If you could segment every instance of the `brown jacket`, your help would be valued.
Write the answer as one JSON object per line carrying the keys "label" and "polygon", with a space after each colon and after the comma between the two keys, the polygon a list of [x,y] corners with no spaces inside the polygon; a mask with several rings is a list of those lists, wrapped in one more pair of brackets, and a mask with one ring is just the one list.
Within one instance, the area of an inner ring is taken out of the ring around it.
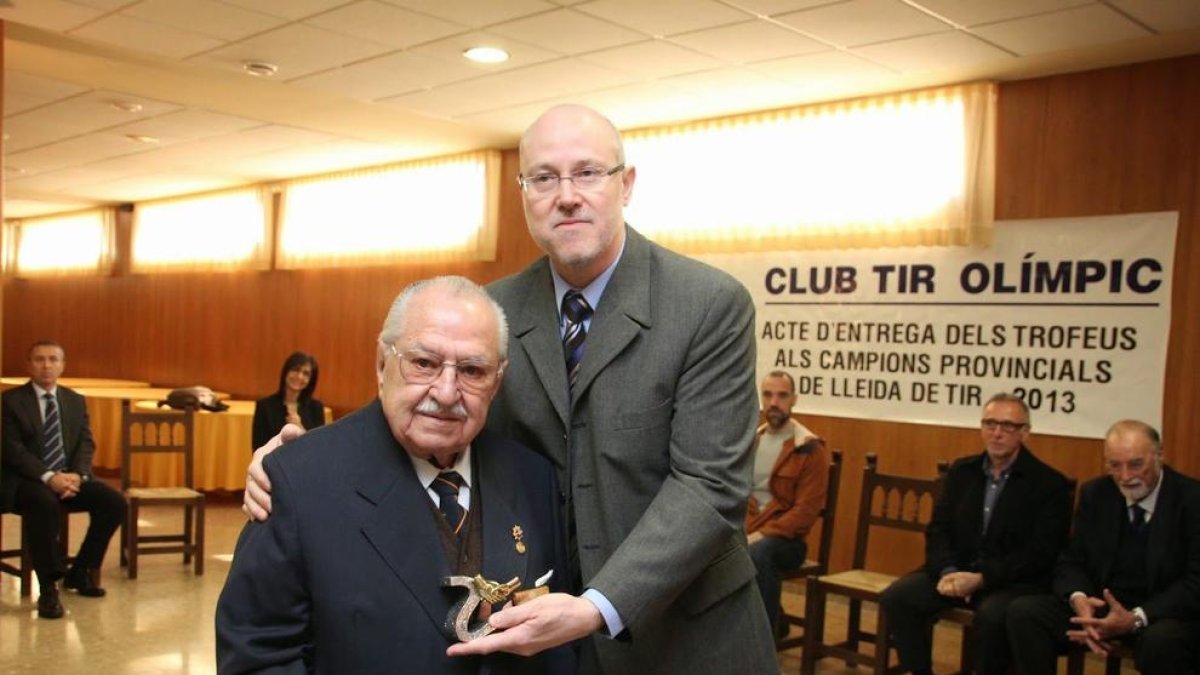
{"label": "brown jacket", "polygon": [[[754,497],[750,498],[745,522],[747,535],[759,530],[764,536],[791,539],[805,537],[825,507],[830,459],[823,439],[805,434],[808,430],[796,423],[796,437],[785,442],[773,467],[768,486],[773,498],[764,510]],[[756,432],[755,446],[768,427],[764,423]]]}

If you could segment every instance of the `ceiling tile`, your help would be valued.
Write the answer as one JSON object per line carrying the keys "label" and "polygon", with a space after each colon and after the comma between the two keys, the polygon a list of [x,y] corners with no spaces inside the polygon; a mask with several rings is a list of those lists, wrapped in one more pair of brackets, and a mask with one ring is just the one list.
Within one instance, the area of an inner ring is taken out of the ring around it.
{"label": "ceiling tile", "polygon": [[488,31],[567,54],[577,54],[644,40],[648,36],[569,9],[562,9],[492,26]]}
{"label": "ceiling tile", "polygon": [[770,22],[758,19],[745,22],[673,36],[669,40],[732,63],[747,63],[775,58],[813,53],[830,49],[827,45]]}
{"label": "ceiling tile", "polygon": [[[163,114],[178,109],[177,105],[106,91],[94,91],[56,101],[32,110],[10,116],[5,119],[5,131],[10,137],[6,143],[6,151],[23,150],[136,120]],[[110,104],[114,101],[122,101],[142,105],[141,111],[132,112],[116,109]]]}
{"label": "ceiling tile", "polygon": [[153,149],[154,146],[132,141],[120,135],[106,132],[95,132],[21,152],[10,153],[6,159],[11,165],[21,167],[31,172],[43,171],[87,163],[118,156],[141,153]]}
{"label": "ceiling tile", "polygon": [[753,15],[713,0],[656,0],[652,3],[641,0],[597,0],[576,6],[576,9],[634,29],[653,36],[665,36],[743,21]]}
{"label": "ceiling tile", "polygon": [[899,0],[851,0],[847,2],[786,14],[775,17],[778,21],[798,29],[815,38],[846,47],[862,45],[949,30],[951,26],[905,4]]}
{"label": "ceiling tile", "polygon": [[97,200],[115,202],[139,202],[175,196],[199,193],[238,186],[242,184],[239,179],[221,176],[201,175],[190,175],[182,173],[168,174],[155,173],[146,175],[130,177],[86,186],[79,188],[78,194]]}
{"label": "ceiling tile", "polygon": [[785,106],[796,102],[799,92],[788,83],[768,77],[744,67],[730,67],[716,70],[663,79],[662,83],[685,90],[698,98],[693,118],[697,118]]}
{"label": "ceiling tile", "polygon": [[298,20],[346,4],[347,0],[221,0],[222,2],[258,12],[293,20]]}
{"label": "ceiling tile", "polygon": [[378,100],[377,104],[387,107],[421,114],[441,119],[452,119],[459,115],[465,114],[479,109],[480,102],[468,92],[464,93],[462,90],[446,91],[443,87],[430,90],[417,92]]}
{"label": "ceiling tile", "polygon": [[916,4],[956,24],[968,27],[988,23],[1036,15],[1082,5],[1094,4],[1095,0],[916,0]]}
{"label": "ceiling tile", "polygon": [[235,174],[251,180],[308,176],[397,162],[398,149],[382,145],[350,140],[335,140],[322,143],[293,147],[245,158],[231,171]]}
{"label": "ceiling tile", "polygon": [[452,82],[479,76],[480,72],[464,59],[447,61],[409,52],[399,52],[378,57],[336,69],[293,80],[287,86],[301,86],[330,92],[364,101],[373,101]]}
{"label": "ceiling tile", "polygon": [[749,66],[751,70],[772,78],[790,83],[801,92],[805,100],[824,100],[853,91],[857,88],[874,89],[887,82],[897,79],[897,74],[886,68],[846,52],[832,51],[818,54],[767,61]]}
{"label": "ceiling tile", "polygon": [[162,146],[180,142],[227,134],[261,126],[263,122],[255,120],[196,109],[185,109],[148,119],[140,120],[108,129],[112,133],[148,136],[157,138]]}
{"label": "ceiling tile", "polygon": [[20,2],[10,7],[0,7],[0,20],[9,21],[59,31],[67,31],[103,14],[99,9],[86,7],[62,0],[37,0],[32,2]]}
{"label": "ceiling tile", "polygon": [[469,107],[455,112],[453,116],[544,100],[550,91],[553,97],[566,96],[580,92],[615,86],[633,81],[634,77],[575,59],[560,59],[465,82],[447,85],[437,89],[462,97],[468,95],[472,97]]}
{"label": "ceiling tile", "polygon": [[1001,61],[1015,57],[969,34],[959,31],[948,32],[876,44],[854,49],[853,52],[897,71],[908,73],[935,71],[953,68],[965,68],[985,63]]}
{"label": "ceiling tile", "polygon": [[647,40],[636,44],[598,51],[581,56],[579,60],[603,67],[618,69],[631,74],[639,80],[653,78],[658,78],[717,68],[726,64],[714,58],[698,53],[663,40]]}
{"label": "ceiling tile", "polygon": [[773,16],[784,13],[829,4],[833,4],[842,0],[729,0],[728,4],[734,5],[754,14],[764,16]]}
{"label": "ceiling tile", "polygon": [[390,47],[361,39],[350,37],[304,24],[292,24],[212,51],[188,60],[195,63],[214,65],[230,71],[240,72],[243,61],[266,61],[279,67],[276,80],[287,81],[319,71],[329,69],[390,51]]}
{"label": "ceiling tile", "polygon": [[3,204],[5,218],[24,218],[75,211],[92,205],[92,200],[82,201],[54,201],[47,199],[28,198],[12,198],[12,190],[6,190],[6,194]]}
{"label": "ceiling tile", "polygon": [[110,15],[72,31],[70,34],[126,48],[136,44],[138,49],[179,59],[220,46],[224,41],[211,37],[132,17],[120,15]]}
{"label": "ceiling tile", "polygon": [[111,11],[119,9],[130,4],[131,0],[69,0],[73,3],[93,8]]}
{"label": "ceiling tile", "polygon": [[1146,36],[1148,31],[1105,6],[1095,5],[977,27],[971,31],[998,45],[1021,55],[1026,55],[1052,52],[1090,45],[1114,42]]}
{"label": "ceiling tile", "polygon": [[436,17],[477,28],[483,27],[554,9],[556,6],[542,0],[505,0],[501,3],[494,0],[455,0],[449,2],[445,0],[385,0],[390,4],[415,10]]}
{"label": "ceiling tile", "polygon": [[59,100],[87,92],[88,88],[76,84],[14,71],[5,71],[4,76],[4,89],[3,108],[6,117]]}
{"label": "ceiling tile", "polygon": [[304,23],[354,37],[367,39],[394,47],[401,48],[431,41],[468,30],[465,26],[372,0],[363,0],[308,19]]}
{"label": "ceiling tile", "polygon": [[123,15],[178,29],[190,33],[197,33],[223,40],[235,40],[276,27],[286,21],[282,18],[251,11],[212,0],[189,0],[186,4],[175,0],[142,0],[122,11]]}
{"label": "ceiling tile", "polygon": [[1109,0],[1111,4],[1154,29],[1164,33],[1173,32],[1200,26],[1200,1],[1194,0]]}

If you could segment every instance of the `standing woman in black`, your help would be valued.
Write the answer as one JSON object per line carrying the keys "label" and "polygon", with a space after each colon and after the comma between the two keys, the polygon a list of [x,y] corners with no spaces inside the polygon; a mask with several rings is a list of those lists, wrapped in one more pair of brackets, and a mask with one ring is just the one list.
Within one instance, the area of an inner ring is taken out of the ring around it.
{"label": "standing woman in black", "polygon": [[294,352],[286,359],[281,370],[277,393],[257,401],[253,421],[252,450],[263,445],[280,431],[285,423],[297,424],[308,431],[324,424],[324,404],[312,396],[317,384],[319,371],[315,357],[303,352]]}

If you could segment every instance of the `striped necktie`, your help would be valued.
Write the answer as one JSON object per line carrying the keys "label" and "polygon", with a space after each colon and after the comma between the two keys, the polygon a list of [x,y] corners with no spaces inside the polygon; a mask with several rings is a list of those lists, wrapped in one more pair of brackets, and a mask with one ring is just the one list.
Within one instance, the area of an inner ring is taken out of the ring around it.
{"label": "striped necktie", "polygon": [[583,354],[583,348],[586,337],[585,321],[592,315],[593,309],[583,295],[575,290],[570,290],[564,296],[562,303],[562,312],[567,321],[563,337],[563,344],[569,382],[572,390],[576,381]]}
{"label": "striped necktie", "polygon": [[438,474],[429,486],[439,497],[439,509],[445,518],[447,523],[456,536],[460,536],[466,520],[466,511],[458,501],[460,489],[464,482],[462,476],[454,471],[446,471]]}
{"label": "striped necktie", "polygon": [[47,392],[43,397],[45,401],[45,412],[42,436],[44,452],[43,456],[48,469],[54,471],[64,471],[66,466],[61,424],[61,420],[54,396]]}

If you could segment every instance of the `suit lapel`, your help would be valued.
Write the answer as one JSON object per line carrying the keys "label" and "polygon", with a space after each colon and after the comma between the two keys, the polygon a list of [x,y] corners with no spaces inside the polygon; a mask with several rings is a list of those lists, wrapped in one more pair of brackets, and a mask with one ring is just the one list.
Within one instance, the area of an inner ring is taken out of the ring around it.
{"label": "suit lapel", "polygon": [[441,548],[435,523],[429,515],[428,496],[422,488],[404,450],[392,437],[376,402],[378,420],[365,426],[363,443],[365,447],[381,449],[365,465],[357,484],[357,494],[376,507],[372,515],[361,524],[361,530],[376,552],[423,608],[430,621],[440,628],[445,620],[451,603],[441,588],[441,578],[449,574],[449,567]]}
{"label": "suit lapel", "polygon": [[1162,483],[1153,514],[1149,523],[1147,546],[1147,589],[1156,589],[1156,575],[1164,554],[1174,548],[1170,539],[1175,529],[1174,516],[1177,493],[1176,484],[1167,467],[1163,465],[1160,479]]}
{"label": "suit lapel", "polygon": [[56,396],[56,402],[59,407],[66,465],[71,468],[74,458],[74,452],[81,426],[82,412],[75,404],[76,400],[64,392],[60,386]]}
{"label": "suit lapel", "polygon": [[651,326],[650,251],[649,242],[626,225],[625,230],[625,247],[620,260],[603,293],[590,327],[584,349],[584,354],[575,388],[575,401],[579,401],[597,376],[614,359],[644,330]]}
{"label": "suit lapel", "polygon": [[44,450],[42,440],[43,426],[43,420],[37,394],[30,381],[22,386],[4,394],[4,396],[14,396],[16,400],[16,405],[20,407],[22,416],[30,421],[33,432],[34,444],[29,449],[37,452],[39,457],[44,456]]}
{"label": "suit lapel", "polygon": [[[513,531],[515,527],[528,526],[517,513],[512,498],[519,487],[516,478],[511,472],[511,466],[490,459],[487,439],[481,435],[472,446],[472,454],[480,471],[477,478],[482,505],[481,517],[483,542],[482,573],[488,580],[506,582],[515,576],[528,583],[527,569],[528,555],[518,553],[516,546],[517,538]],[[545,572],[534,570],[535,575]],[[533,541],[526,545],[536,545]]]}
{"label": "suit lapel", "polygon": [[542,387],[565,428],[569,426],[569,398],[564,353],[557,323],[557,312],[551,275],[547,261],[544,257],[525,276],[526,287],[524,295],[527,300],[520,311],[510,318],[512,335],[524,351]]}

